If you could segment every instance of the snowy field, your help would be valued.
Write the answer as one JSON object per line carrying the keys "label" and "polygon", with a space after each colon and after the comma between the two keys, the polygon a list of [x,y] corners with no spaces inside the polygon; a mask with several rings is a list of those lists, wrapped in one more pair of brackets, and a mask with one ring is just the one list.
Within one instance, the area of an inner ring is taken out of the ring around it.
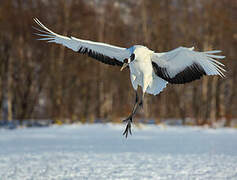
{"label": "snowy field", "polygon": [[233,129],[209,129],[193,127],[166,127],[150,125],[143,126],[139,128],[133,128],[133,135],[126,139],[121,135],[125,125],[99,124],[94,125],[78,125],[56,126],[45,128],[34,128],[10,130],[0,129],[0,180],[49,180],[53,179],[57,180],[104,179],[169,179],[171,180],[178,179],[237,179],[237,130]]}

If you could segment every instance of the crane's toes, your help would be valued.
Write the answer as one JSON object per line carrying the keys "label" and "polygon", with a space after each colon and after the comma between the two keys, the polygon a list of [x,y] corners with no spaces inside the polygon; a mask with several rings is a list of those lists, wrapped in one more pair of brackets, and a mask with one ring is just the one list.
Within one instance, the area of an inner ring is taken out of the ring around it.
{"label": "crane's toes", "polygon": [[132,117],[133,116],[129,117],[123,121],[126,122],[127,122],[126,128],[125,129],[123,133],[123,134],[127,139],[128,134],[132,135],[131,126],[132,121]]}
{"label": "crane's toes", "polygon": [[123,133],[123,134],[127,139],[128,134],[132,135],[131,128],[131,122],[128,122],[125,130]]}

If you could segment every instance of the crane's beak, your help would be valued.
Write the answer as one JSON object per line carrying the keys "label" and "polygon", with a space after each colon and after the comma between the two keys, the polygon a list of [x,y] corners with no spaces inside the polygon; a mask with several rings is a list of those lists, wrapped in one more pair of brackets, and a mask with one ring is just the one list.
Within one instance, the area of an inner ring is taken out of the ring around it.
{"label": "crane's beak", "polygon": [[124,63],[120,70],[121,71],[129,65],[129,63]]}

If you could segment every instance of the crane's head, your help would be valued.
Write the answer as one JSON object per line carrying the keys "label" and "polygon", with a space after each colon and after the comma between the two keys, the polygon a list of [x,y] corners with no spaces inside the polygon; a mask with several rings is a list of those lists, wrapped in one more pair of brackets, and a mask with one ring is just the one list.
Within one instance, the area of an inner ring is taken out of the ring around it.
{"label": "crane's head", "polygon": [[123,65],[120,70],[121,71],[128,66],[131,62],[135,60],[135,55],[133,52],[130,57],[131,58],[126,59],[128,58],[124,59],[123,64]]}

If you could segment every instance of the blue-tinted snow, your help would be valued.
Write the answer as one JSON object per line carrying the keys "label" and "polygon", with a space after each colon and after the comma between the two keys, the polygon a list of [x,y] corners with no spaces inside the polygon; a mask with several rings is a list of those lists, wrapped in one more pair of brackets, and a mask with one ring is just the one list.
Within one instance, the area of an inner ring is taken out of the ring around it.
{"label": "blue-tinted snow", "polygon": [[99,124],[94,125],[80,125],[54,126],[46,128],[31,128],[11,130],[0,130],[0,179],[70,179],[237,179],[237,130],[224,128],[220,129],[212,129],[193,127],[178,127],[147,125],[142,125],[138,128],[133,128],[133,135],[126,139],[121,135],[125,125]]}

